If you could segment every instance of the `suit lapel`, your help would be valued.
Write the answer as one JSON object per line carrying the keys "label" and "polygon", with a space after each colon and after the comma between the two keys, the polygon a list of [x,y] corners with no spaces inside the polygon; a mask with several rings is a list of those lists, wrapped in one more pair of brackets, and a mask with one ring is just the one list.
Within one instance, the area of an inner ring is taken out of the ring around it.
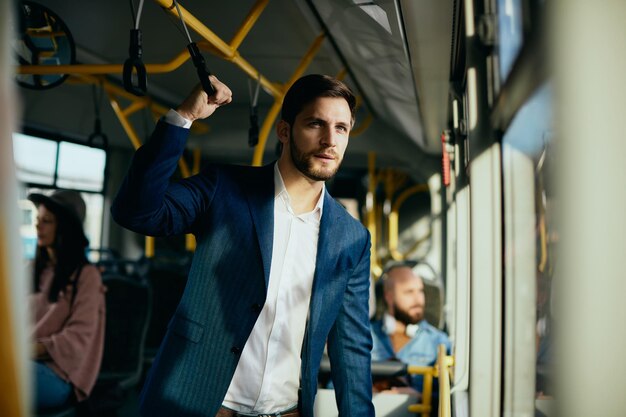
{"label": "suit lapel", "polygon": [[247,193],[249,205],[261,253],[264,273],[265,285],[266,291],[268,287],[273,245],[274,215],[274,179],[273,181],[274,164],[270,164],[263,167],[258,176],[249,182],[250,186]]}
{"label": "suit lapel", "polygon": [[334,201],[326,191],[325,196],[323,212],[320,224],[316,262],[316,267],[314,275],[313,286],[310,308],[309,327],[308,331],[313,332],[316,326],[319,322],[321,313],[324,308],[325,292],[332,277],[336,276],[336,262],[337,256],[340,252],[340,240],[337,235],[333,234],[333,230],[338,230],[336,221],[339,221],[337,209]]}

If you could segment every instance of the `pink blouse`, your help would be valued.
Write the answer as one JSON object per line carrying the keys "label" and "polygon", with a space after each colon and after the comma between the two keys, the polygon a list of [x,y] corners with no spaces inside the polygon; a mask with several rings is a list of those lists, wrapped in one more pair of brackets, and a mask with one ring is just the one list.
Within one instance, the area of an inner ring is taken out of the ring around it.
{"label": "pink blouse", "polygon": [[35,323],[32,336],[34,340],[45,345],[50,358],[45,364],[64,380],[72,384],[76,398],[81,402],[88,396],[96,382],[103,354],[105,323],[105,291],[99,271],[92,265],[85,265],[82,269],[77,285],[75,299],[71,302],[72,292],[71,285],[61,292],[57,301],[51,304],[48,300],[48,294],[54,271],[52,267],[45,268],[41,275],[39,292],[30,295],[30,305]]}

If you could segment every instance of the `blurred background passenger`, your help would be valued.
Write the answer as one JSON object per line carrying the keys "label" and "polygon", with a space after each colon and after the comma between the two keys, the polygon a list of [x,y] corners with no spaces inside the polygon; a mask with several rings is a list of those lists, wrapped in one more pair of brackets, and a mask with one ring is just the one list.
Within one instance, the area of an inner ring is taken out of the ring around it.
{"label": "blurred background passenger", "polygon": [[[422,278],[415,273],[411,266],[399,264],[391,267],[382,275],[385,310],[382,320],[373,321],[371,325],[373,341],[372,361],[381,361],[398,360],[408,365],[421,366],[433,366],[436,362],[438,345],[444,344],[449,354],[451,344],[446,334],[426,321],[424,315],[426,303]],[[423,385],[423,375],[409,375],[407,381],[375,381],[374,387],[375,391],[403,393],[420,397]]]}
{"label": "blurred background passenger", "polygon": [[65,190],[56,192],[49,196],[35,193],[27,196],[37,207],[37,249],[33,267],[33,286],[29,301],[34,325],[32,336],[34,342],[33,355],[35,370],[35,403],[38,410],[61,406],[72,401],[82,401],[88,396],[94,385],[99,371],[103,350],[105,310],[104,289],[99,271],[88,262],[85,253],[88,241],[84,233],[82,224],[85,216],[85,204],[79,193]]}

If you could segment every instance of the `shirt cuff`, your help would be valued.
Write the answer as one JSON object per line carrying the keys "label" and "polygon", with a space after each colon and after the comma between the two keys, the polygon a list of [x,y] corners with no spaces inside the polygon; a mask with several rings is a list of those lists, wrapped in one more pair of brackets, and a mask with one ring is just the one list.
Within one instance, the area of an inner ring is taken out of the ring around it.
{"label": "shirt cuff", "polygon": [[171,125],[188,129],[192,126],[192,121],[188,120],[182,116],[173,109],[170,109],[165,115],[163,120],[167,123]]}

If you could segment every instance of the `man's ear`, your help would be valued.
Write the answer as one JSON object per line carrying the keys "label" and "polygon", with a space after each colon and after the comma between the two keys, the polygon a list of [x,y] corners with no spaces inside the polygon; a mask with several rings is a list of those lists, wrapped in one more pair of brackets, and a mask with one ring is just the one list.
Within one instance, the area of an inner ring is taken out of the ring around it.
{"label": "man's ear", "polygon": [[277,136],[280,142],[284,144],[288,142],[289,140],[290,130],[290,126],[286,121],[282,120],[280,120],[276,126],[276,130]]}

